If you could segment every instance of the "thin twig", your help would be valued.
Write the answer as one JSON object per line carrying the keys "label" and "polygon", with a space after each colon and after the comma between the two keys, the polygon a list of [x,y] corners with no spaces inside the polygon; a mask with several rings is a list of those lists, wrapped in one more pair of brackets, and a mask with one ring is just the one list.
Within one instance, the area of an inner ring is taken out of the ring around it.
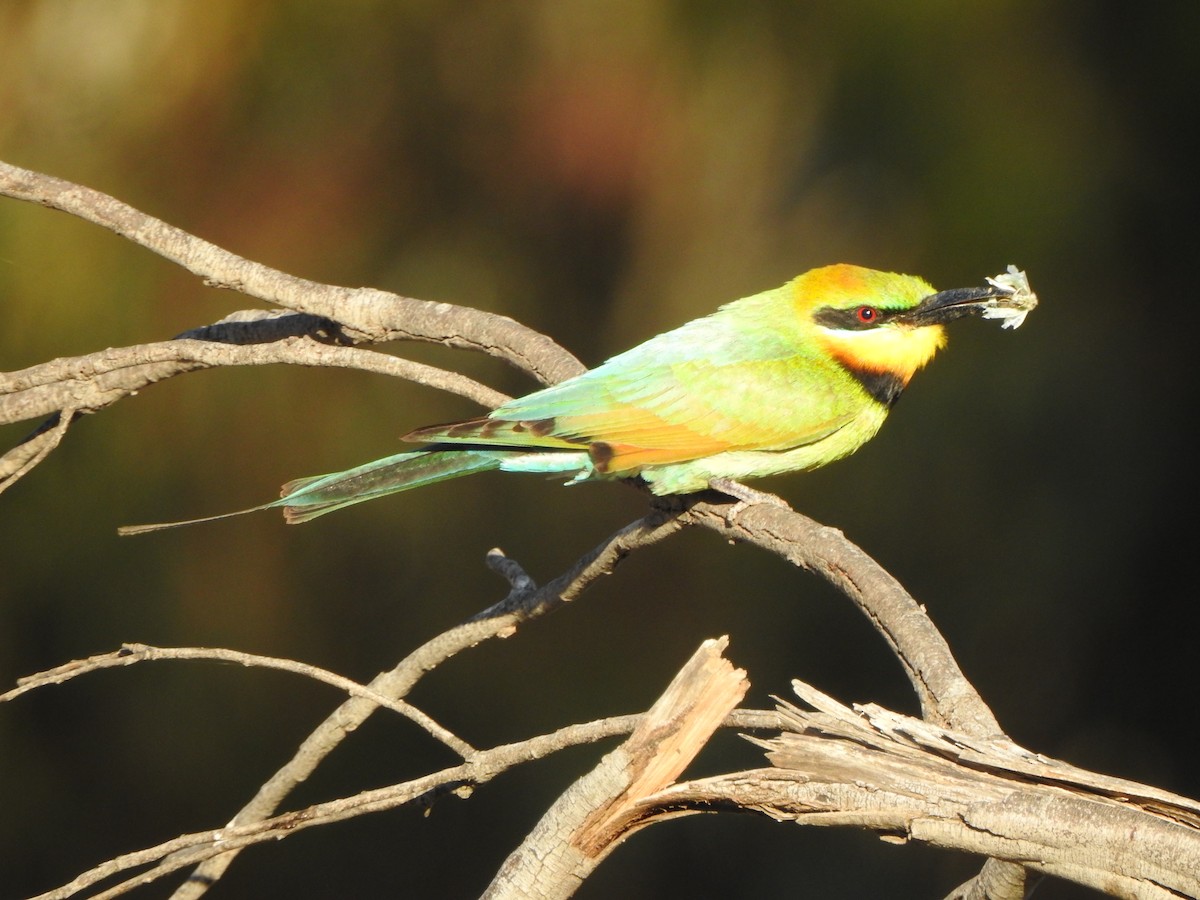
{"label": "thin twig", "polygon": [[85,674],[103,669],[128,666],[139,662],[173,660],[209,660],[236,663],[245,666],[275,669],[301,675],[337,688],[351,695],[387,708],[411,720],[464,759],[475,753],[475,749],[420,710],[404,701],[390,698],[353,680],[313,665],[283,658],[270,657],[222,648],[202,648],[184,647],[166,648],[137,643],[126,643],[118,650],[70,662],[46,671],[18,679],[18,686],[0,695],[0,703],[11,701],[29,691],[55,684],[60,684]]}
{"label": "thin twig", "polygon": [[73,407],[56,413],[4,455],[0,456],[0,493],[15,483],[39,464],[61,443],[77,412]]}

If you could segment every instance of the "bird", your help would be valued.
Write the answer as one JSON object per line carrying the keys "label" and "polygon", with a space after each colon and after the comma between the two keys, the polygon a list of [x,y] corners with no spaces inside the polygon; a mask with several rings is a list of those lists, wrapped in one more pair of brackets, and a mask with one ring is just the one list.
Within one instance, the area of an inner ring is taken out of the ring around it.
{"label": "bird", "polygon": [[121,527],[120,534],[137,534],[281,507],[287,524],[306,522],[345,506],[467,475],[492,470],[562,476],[570,483],[640,478],[655,496],[683,494],[714,488],[737,497],[742,480],[816,468],[850,455],[875,435],[913,376],[946,344],[945,323],[972,314],[1004,319],[1003,326],[1016,327],[1036,302],[1023,273],[1010,265],[1009,274],[987,279],[988,286],[937,291],[922,278],[842,263],[813,268],[779,287],[727,303],[712,313],[659,335],[576,376],[500,405],[485,416],[412,430],[401,439],[423,446],[336,473],[298,479],[283,485],[279,499],[250,508],[186,521]]}

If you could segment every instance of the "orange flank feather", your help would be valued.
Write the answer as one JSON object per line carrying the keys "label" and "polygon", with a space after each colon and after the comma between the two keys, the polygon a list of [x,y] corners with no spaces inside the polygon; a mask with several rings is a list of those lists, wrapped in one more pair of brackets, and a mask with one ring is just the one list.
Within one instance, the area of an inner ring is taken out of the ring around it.
{"label": "orange flank feather", "polygon": [[445,426],[435,426],[419,429],[403,436],[402,440],[429,443],[456,443],[531,448],[588,450],[596,471],[611,475],[636,474],[643,466],[676,462],[725,451],[735,446],[731,442],[700,433],[687,425],[668,422],[650,412],[629,407],[620,411],[633,414],[622,423],[613,423],[612,409],[606,414],[569,416],[564,420],[567,432],[546,431],[547,422],[554,427],[556,420],[508,421],[490,418],[480,418]]}

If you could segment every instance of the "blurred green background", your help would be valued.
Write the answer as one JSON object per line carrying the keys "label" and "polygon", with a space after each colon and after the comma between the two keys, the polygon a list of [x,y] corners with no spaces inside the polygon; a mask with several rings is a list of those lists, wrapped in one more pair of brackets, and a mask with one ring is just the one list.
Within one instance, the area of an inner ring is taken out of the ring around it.
{"label": "blurred green background", "polygon": [[[843,261],[923,275],[939,287],[974,285],[1013,262],[1026,269],[1043,305],[1017,333],[970,321],[953,328],[950,348],[915,383],[880,436],[852,458],[822,471],[762,483],[862,545],[924,602],[1012,738],[1040,752],[1196,797],[1194,580],[1195,177],[1200,5],[1059,2],[794,4],[601,0],[239,3],[232,0],[10,0],[0,5],[0,159],[86,184],[247,257],[317,281],[369,286],[506,313],[552,336],[590,365],[649,336],[820,264]],[[226,647],[305,660],[365,681],[426,639],[504,595],[482,557],[498,544],[544,581],[645,508],[643,497],[618,485],[565,489],[535,478],[482,476],[355,508],[298,529],[267,515],[122,541],[115,526],[230,510],[272,497],[279,482],[388,455],[409,428],[476,412],[467,402],[377,375],[283,367],[209,372],[172,380],[76,425],[54,456],[0,498],[0,683],[129,641]],[[840,698],[915,710],[900,669],[866,622],[824,584],[761,552],[695,532],[634,556],[571,607],[429,674],[412,699],[478,747],[645,707],[704,637],[731,635],[730,658],[748,670],[756,707],[800,676]],[[0,710],[0,895],[46,890],[116,853],[225,823],[339,697],[294,676],[200,663],[162,663],[106,672],[27,696]],[[428,819],[409,809],[299,834],[244,854],[212,897],[476,896],[551,800],[600,755],[590,747],[509,774],[465,800],[443,800]],[[28,204],[0,199],[0,370],[167,337],[254,303],[205,288],[177,268],[95,226]],[[639,832],[584,885],[581,897],[939,897],[978,866],[971,858],[742,817],[710,815]],[[291,807],[401,780],[451,760],[407,723],[378,714],[292,798]],[[499,362],[434,348],[396,347],[517,393],[533,386]],[[716,741],[697,772],[758,765],[758,753],[731,735]],[[36,423],[0,428],[7,448]],[[1053,883],[1039,897],[1091,896]]]}

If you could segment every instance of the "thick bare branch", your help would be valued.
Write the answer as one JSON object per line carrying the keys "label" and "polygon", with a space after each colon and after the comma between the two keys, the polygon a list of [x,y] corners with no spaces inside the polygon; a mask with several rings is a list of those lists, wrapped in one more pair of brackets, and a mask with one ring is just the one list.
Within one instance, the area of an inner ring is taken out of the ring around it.
{"label": "thick bare branch", "polygon": [[358,341],[418,340],[483,352],[503,359],[548,384],[582,371],[581,363],[545,336],[503,316],[445,303],[418,300],[379,290],[326,285],[296,277],[243,258],[144,213],[104,193],[57,178],[0,162],[0,194],[57,209],[104,227],[176,263],[215,287],[228,288],[294,310],[326,318],[343,326],[351,339]]}
{"label": "thick bare branch", "polygon": [[483,896],[489,900],[557,900],[571,896],[588,875],[622,840],[641,826],[640,806],[645,798],[669,786],[695,757],[750,686],[744,671],[735,668],[722,657],[728,638],[704,642],[649,711],[627,741],[605,756],[593,770],[573,784],[551,807],[520,847],[510,855]]}
{"label": "thick bare branch", "polygon": [[[926,719],[984,738],[1003,734],[993,713],[960,668],[943,636],[920,605],[891,574],[838,531],[791,510],[781,502],[742,502],[734,504],[737,516],[729,516],[729,508],[701,502],[690,507],[687,521],[697,522],[731,540],[746,540],[825,578],[854,602],[889,644],[910,679]],[[990,859],[977,877],[962,886],[963,893],[981,900],[1020,900],[1025,894],[1025,869],[1020,865]]]}
{"label": "thick bare branch", "polygon": [[800,682],[797,691],[820,707],[813,713],[784,705],[789,730],[776,739],[762,742],[774,767],[705,779],[670,787],[645,801],[642,813],[649,818],[671,817],[685,810],[737,809],[804,824],[869,828],[894,841],[916,840],[949,849],[1011,861],[1118,896],[1138,898],[1200,897],[1200,803],[1150,787],[1091,773],[1019,748],[1006,740],[991,742],[872,706],[848,709]]}
{"label": "thick bare branch", "polygon": [[917,693],[925,719],[985,738],[1003,733],[993,714],[960,669],[946,641],[929,618],[923,607],[880,565],[838,531],[775,503],[752,503],[744,507],[730,523],[726,506],[702,501],[691,506],[683,520],[709,528],[727,539],[750,542],[828,580],[859,607],[896,653]]}
{"label": "thick bare branch", "polygon": [[[211,286],[230,288],[301,313],[309,333],[328,329],[346,344],[395,340],[419,340],[487,353],[505,360],[546,384],[582,372],[583,364],[547,337],[506,317],[452,304],[418,300],[374,289],[337,287],[304,280],[240,257],[137,210],[99,191],[0,162],[0,194],[58,209],[103,226],[186,268]],[[300,334],[277,331],[272,338],[261,332],[254,340],[283,341],[281,346],[214,347],[194,343],[177,348],[193,336],[206,341],[224,340],[217,324],[184,336],[185,340],[108,350],[73,359],[57,360],[16,373],[0,373],[0,423],[55,414],[55,429],[45,426],[0,458],[0,491],[19,480],[56,448],[75,414],[100,410],[154,382],[190,371],[222,365],[254,365],[279,362],[354,367],[413,379],[462,394],[492,407],[506,397],[462,376],[353,349],[290,340]],[[232,343],[247,344],[252,340],[244,335]]]}
{"label": "thick bare branch", "polygon": [[57,359],[14,372],[0,373],[0,425],[50,415],[63,408],[95,412],[156,382],[191,371],[224,366],[250,366],[274,364],[349,368],[397,377],[460,395],[491,408],[508,400],[508,396],[457,373],[362,348],[329,343],[322,335],[329,325],[316,317],[288,313],[248,322],[241,313],[236,321],[227,320],[194,330],[173,340],[105,350],[78,357]]}

